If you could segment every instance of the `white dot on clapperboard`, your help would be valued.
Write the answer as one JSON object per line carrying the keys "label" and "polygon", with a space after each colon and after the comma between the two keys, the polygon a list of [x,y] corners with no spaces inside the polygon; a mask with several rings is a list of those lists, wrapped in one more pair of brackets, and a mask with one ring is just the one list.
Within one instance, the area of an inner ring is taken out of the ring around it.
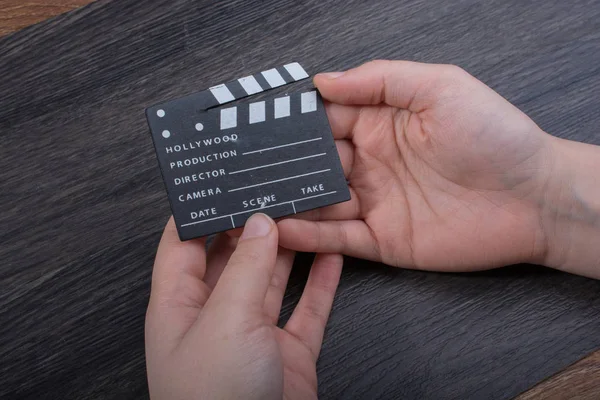
{"label": "white dot on clapperboard", "polygon": [[163,118],[166,114],[164,110],[161,109],[157,111],[157,115],[158,117]]}
{"label": "white dot on clapperboard", "polygon": [[162,136],[165,138],[169,138],[171,134],[170,131],[166,130],[165,129],[162,133]]}
{"label": "white dot on clapperboard", "polygon": [[204,129],[204,125],[202,123],[198,123],[195,125],[195,129],[198,131],[202,131]]}

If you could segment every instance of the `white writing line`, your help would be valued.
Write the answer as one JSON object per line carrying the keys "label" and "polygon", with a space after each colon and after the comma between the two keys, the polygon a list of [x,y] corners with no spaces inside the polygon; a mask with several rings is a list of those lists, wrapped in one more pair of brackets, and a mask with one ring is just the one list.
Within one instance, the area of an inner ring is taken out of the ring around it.
{"label": "white writing line", "polygon": [[315,141],[322,140],[322,137],[317,138],[303,141],[302,141],[286,144],[267,148],[253,151],[245,152],[241,155],[245,155],[252,154],[267,151],[296,145]]}
{"label": "white writing line", "polygon": [[247,169],[231,172],[229,172],[229,175],[234,174],[236,174],[253,170],[260,169],[277,165],[303,160],[322,156],[326,155],[326,153],[321,153],[319,154],[314,155],[293,159],[289,160],[261,166],[249,168]]}
{"label": "white writing line", "polygon": [[234,224],[233,216],[230,215],[231,220],[233,228],[235,228],[235,222]]}
{"label": "white writing line", "polygon": [[291,203],[294,211],[294,215],[295,214],[297,213],[294,202]]}
{"label": "white writing line", "polygon": [[297,202],[324,196],[329,195],[336,194],[338,191],[334,191],[330,192],[324,193],[318,195],[297,199],[290,201],[278,203],[249,210],[244,211],[222,216],[194,222],[181,225],[181,227],[184,227],[198,224],[211,221],[234,216],[251,212],[263,209],[274,207],[288,204],[292,204],[295,210],[294,202]]}
{"label": "white writing line", "polygon": [[234,189],[228,190],[228,192],[233,192],[250,188],[252,188],[269,184],[285,181],[302,177],[313,175],[330,171],[330,169],[324,169],[326,170],[322,170],[304,174],[294,176],[280,179],[262,183],[238,188]]}

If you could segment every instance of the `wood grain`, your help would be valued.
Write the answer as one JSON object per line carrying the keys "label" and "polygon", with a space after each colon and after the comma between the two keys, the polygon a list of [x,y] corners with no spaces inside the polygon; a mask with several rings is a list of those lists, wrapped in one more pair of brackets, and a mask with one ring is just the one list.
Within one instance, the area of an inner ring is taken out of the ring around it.
{"label": "wood grain", "polygon": [[[13,333],[0,336],[0,349],[19,349],[19,357],[8,358],[17,371],[26,374],[27,365],[43,360],[50,362],[50,368],[37,367],[40,381],[33,382],[24,375],[17,377],[8,365],[2,365],[3,382],[12,383],[15,386],[5,388],[3,393],[20,393],[24,397],[48,398],[65,384],[67,397],[83,397],[84,394],[93,394],[96,398],[117,398],[119,394],[132,398],[146,394],[143,383],[143,357],[141,358],[141,336],[139,331],[143,315],[143,305],[147,294],[148,270],[140,271],[141,275],[134,272],[135,266],[150,265],[152,254],[131,250],[132,254],[127,254],[132,245],[143,244],[152,248],[155,243],[160,226],[153,222],[160,215],[165,216],[164,203],[155,175],[147,173],[152,170],[153,165],[144,163],[144,170],[140,170],[137,177],[142,177],[142,182],[152,183],[145,194],[150,196],[151,200],[163,203],[155,213],[136,213],[135,207],[130,211],[139,217],[143,215],[144,225],[150,228],[151,236],[137,234],[135,229],[130,229],[129,239],[120,244],[100,240],[105,245],[82,245],[80,240],[69,241],[70,236],[56,227],[55,221],[63,220],[60,216],[76,209],[59,206],[62,212],[53,214],[46,211],[48,204],[42,201],[41,213],[47,222],[42,224],[39,239],[51,232],[61,239],[57,243],[65,242],[59,246],[65,253],[52,260],[52,250],[45,253],[41,249],[28,249],[14,244],[14,240],[0,253],[9,263],[1,270],[1,283],[11,285],[7,295],[0,297],[0,304],[4,306],[19,306],[14,308],[15,312],[26,312],[37,305],[39,310],[62,313],[53,321],[50,316],[32,318],[28,325],[25,321],[16,324]],[[366,50],[365,47],[370,41],[353,32],[338,35],[347,40],[354,37],[353,48],[358,53],[354,58],[341,50],[339,58],[332,53],[320,53],[325,58],[314,62],[314,65],[333,69],[362,61],[366,58],[383,54],[390,58],[411,58],[418,54],[421,61],[454,61],[471,65],[471,70],[478,73],[555,131],[556,134],[584,141],[597,141],[590,127],[594,122],[585,111],[598,104],[588,100],[580,103],[574,95],[585,83],[597,87],[597,81],[592,76],[592,71],[581,68],[574,62],[567,60],[567,57],[582,61],[589,57],[592,61],[598,62],[598,47],[589,45],[588,40],[595,40],[593,35],[586,35],[586,25],[592,18],[587,13],[598,16],[597,6],[592,2],[575,2],[573,9],[567,10],[556,2],[546,6],[550,11],[545,13],[546,19],[532,13],[544,14],[544,11],[536,11],[534,7],[529,8],[515,3],[511,12],[515,20],[510,22],[499,14],[503,7],[489,2],[489,6],[466,3],[455,7],[441,10],[446,13],[445,17],[452,21],[460,10],[468,15],[482,18],[493,26],[503,23],[515,25],[516,33],[510,31],[506,26],[499,29],[499,36],[487,35],[483,24],[473,23],[473,31],[483,28],[480,32],[484,39],[490,38],[486,43],[494,51],[484,50],[485,58],[470,54],[467,57],[464,47],[471,42],[469,27],[461,26],[460,19],[455,19],[453,27],[437,19],[435,9],[420,2],[403,2],[397,10],[387,10],[406,23],[408,16],[420,22],[424,26],[433,22],[433,28],[422,32],[428,34],[446,30],[461,46],[453,47],[449,39],[430,42],[427,39],[410,37],[418,33],[419,22],[404,30],[399,29],[400,35],[392,35],[390,31],[383,31],[388,39],[396,36],[405,45],[413,51],[383,50],[379,47],[379,52]],[[3,119],[0,120],[9,140],[12,133],[34,132],[37,135],[55,135],[64,129],[72,137],[65,143],[74,146],[72,149],[84,149],[92,138],[86,135],[79,145],[72,136],[77,132],[85,135],[86,129],[73,121],[72,113],[65,114],[64,109],[73,111],[77,109],[71,100],[78,95],[76,91],[49,85],[43,87],[44,90],[55,90],[55,93],[49,96],[40,92],[47,101],[43,103],[36,101],[34,96],[25,95],[29,100],[17,102],[17,106],[5,102],[10,112],[4,112]],[[78,13],[74,19],[71,16],[60,17],[65,26],[39,27],[34,32],[18,36],[2,44],[9,49],[8,61],[27,62],[36,68],[35,72],[45,76],[57,73],[37,62],[49,58],[50,52],[42,53],[39,58],[28,58],[32,49],[20,48],[22,41],[32,40],[33,49],[38,48],[48,35],[68,36],[68,34],[89,35],[99,31],[99,24],[94,24],[89,18],[97,17],[109,22],[108,16],[117,16],[119,10],[137,12],[141,22],[125,18],[122,22],[130,24],[123,30],[118,40],[131,40],[122,34],[136,31],[138,24],[152,29],[151,17],[160,18],[159,3],[147,15],[133,7],[133,2],[122,2],[122,5],[102,4],[94,8],[90,14]],[[159,70],[164,71],[170,65],[178,70],[176,76],[170,76],[159,91],[159,94],[138,94],[129,98],[141,107],[148,105],[147,101],[161,99],[163,95],[183,93],[181,82],[191,79],[189,73],[176,62],[189,66],[193,65],[193,56],[187,59],[179,54],[179,50],[190,51],[198,48],[198,37],[211,34],[211,30],[205,30],[195,22],[202,21],[202,23],[210,21],[208,18],[200,19],[194,14],[199,12],[200,7],[186,1],[174,6],[169,15],[182,16],[183,36],[169,30],[173,27],[167,23],[161,31],[176,40],[171,44],[177,46],[177,61],[159,63]],[[418,282],[428,278],[409,272],[394,272],[390,279],[390,270],[375,268],[377,273],[364,274],[364,265],[357,266],[356,261],[346,274],[337,308],[338,314],[347,308],[352,308],[351,304],[368,301],[373,306],[370,296],[386,302],[399,296],[395,289],[398,280],[408,279],[407,289],[422,290],[423,286]],[[562,399],[562,398],[595,399],[600,397],[600,357],[597,352],[517,398],[530,400],[530,399]],[[48,1],[28,2],[28,1],[0,1],[0,36],[68,10],[89,1]],[[133,90],[144,91],[144,82],[153,75],[148,72],[135,76],[132,83],[122,79],[123,75],[133,77],[126,64],[120,66],[126,69],[124,73],[117,70],[102,71],[100,78],[109,79],[109,89],[101,90],[97,85],[90,86],[97,94],[105,98],[115,98],[111,94],[124,94],[124,87],[115,86],[114,79]],[[324,387],[330,389],[329,393],[335,393],[335,385],[332,385],[333,375],[327,372],[337,364],[334,360],[347,358],[354,341],[341,340],[338,332],[330,346],[336,349],[335,354],[325,351],[320,365],[320,376],[324,377]],[[337,5],[347,22],[359,20],[352,17],[369,14],[373,21],[366,21],[365,24],[374,30],[392,28],[383,21],[379,25],[372,23],[384,14],[387,5],[377,1],[369,10],[361,4],[354,4],[356,12],[348,11],[349,5]],[[326,34],[328,24],[320,30],[318,25],[308,19],[297,17],[295,25],[274,16],[269,11],[285,14],[286,1],[279,8],[273,2],[264,15],[270,16],[271,20],[278,21],[287,29],[298,28],[302,19],[321,34]],[[68,165],[76,167],[78,163],[70,163],[67,158],[74,156],[67,151],[57,150],[48,154],[54,155],[53,164],[57,173],[64,173],[72,179],[78,175],[69,170]],[[232,15],[241,23],[248,19],[255,21],[259,13],[251,11],[250,6],[241,12],[231,12],[225,5],[208,7],[214,16]],[[139,196],[139,189],[131,186],[135,180],[123,187],[124,181],[117,179],[117,187],[108,188],[106,197],[113,202],[123,196]],[[95,114],[99,124],[101,119],[108,118],[113,128],[133,128],[133,132],[139,129],[139,125],[144,123],[135,117],[136,124],[115,120],[115,114],[110,112],[118,109],[109,107],[104,112]],[[82,44],[82,49],[64,47],[58,40],[50,41],[54,50],[64,50],[61,55],[63,61],[71,61],[91,50]],[[558,101],[560,107],[552,105],[545,95],[543,78],[551,79],[553,76],[561,82],[557,85],[550,84],[550,94],[574,97],[572,101]],[[519,39],[527,38],[540,47],[533,51],[543,54],[531,54],[538,64],[524,61],[522,50],[517,47],[523,45]],[[141,160],[135,155],[123,149],[127,143],[111,142],[104,136],[105,149],[108,153],[123,151],[134,160]],[[384,357],[375,358],[381,362],[390,357],[408,357],[412,354],[410,351],[391,353],[383,350],[383,345],[369,350]],[[375,335],[367,331],[377,325],[378,318],[364,320],[366,326],[356,338],[363,343]],[[540,64],[544,59],[560,69],[562,65],[571,68],[573,73],[567,73],[567,77],[550,73],[545,65]],[[392,284],[368,285],[369,288],[358,292],[356,285],[365,279],[390,280]],[[529,284],[544,286],[544,280],[556,284],[554,275],[528,276]],[[33,171],[24,175],[34,182],[41,193],[49,184],[51,190],[56,185],[39,179]],[[288,313],[301,286],[301,275],[291,289],[287,300]],[[545,353],[521,349],[522,353],[551,358],[549,362],[554,363],[556,361],[551,359],[558,350],[550,347]],[[41,159],[41,148],[30,144],[25,147],[26,155]],[[525,23],[537,20],[544,25],[542,35],[531,30]],[[28,89],[33,90],[32,84],[39,80],[31,73],[16,74],[15,77],[27,78]],[[550,115],[550,110],[561,110],[561,113],[566,112],[566,122],[559,122]],[[503,79],[510,70],[522,72],[528,78]],[[87,265],[115,275],[111,279],[86,269]],[[489,281],[503,281],[507,276],[497,272],[486,276]],[[26,118],[33,117],[35,121],[44,121],[49,124],[47,128],[24,122]],[[557,34],[561,25],[556,19],[558,15],[566,18],[567,22],[562,27],[566,32],[565,36]],[[98,106],[89,96],[78,96],[87,105],[84,108]],[[437,283],[447,290],[453,279],[441,277],[436,278],[442,281]],[[88,27],[76,24],[76,19],[84,15],[92,26]],[[12,151],[23,146],[23,138],[10,141]],[[42,323],[56,330],[50,335],[38,330]],[[347,325],[338,318],[332,321],[330,330]],[[82,184],[81,187],[91,191],[98,191],[98,183]],[[0,197],[5,210],[14,200],[8,196]],[[35,342],[57,345],[55,350],[44,350]],[[4,173],[10,183],[19,182],[16,174]],[[115,208],[105,203],[97,203],[100,210],[109,211]],[[24,243],[36,243],[35,236],[21,236]],[[498,355],[498,348],[482,353],[484,357]],[[67,291],[67,294],[52,289],[48,285],[51,283]],[[102,221],[106,218],[98,214],[89,215],[95,221]],[[109,325],[93,323],[88,318],[99,318]],[[17,261],[27,257],[43,265]],[[8,221],[28,221],[10,214]],[[231,73],[246,72],[247,68],[232,68]],[[119,292],[124,303],[110,299]],[[4,315],[15,321],[15,313],[4,311]],[[133,56],[128,62],[140,65],[140,59]],[[55,298],[73,303],[70,305],[61,306]],[[20,273],[10,269],[18,265],[25,267]],[[394,387],[379,392],[385,397],[385,393],[394,393]],[[288,3],[289,8],[301,13],[305,11]],[[42,111],[28,110],[29,107],[42,105]],[[117,265],[129,265],[123,271],[113,269]],[[594,287],[584,280],[580,281],[581,287]],[[273,34],[282,34],[283,31],[271,28],[269,31]],[[27,191],[22,185],[22,191],[12,192],[9,194],[25,194]],[[111,165],[97,159],[98,167]],[[83,65],[80,70],[90,72],[90,65]],[[85,237],[89,237],[85,230],[74,230]],[[218,76],[216,67],[206,74]],[[376,294],[372,291],[388,291],[388,295]],[[131,307],[128,311],[119,307],[127,303]],[[462,281],[465,288],[473,285],[469,281]],[[155,44],[155,52],[161,49],[161,43]],[[529,97],[517,91],[527,89]],[[154,204],[152,201],[140,201],[138,204]],[[535,75],[534,68],[541,68],[543,71]],[[95,228],[93,237],[103,231]],[[522,381],[535,382],[528,377],[523,377]],[[592,302],[585,305],[593,308],[598,306]],[[353,28],[359,32],[365,32],[360,26]],[[89,342],[82,342],[81,337],[89,337]],[[117,356],[122,349],[127,357]],[[129,328],[120,330],[116,326],[124,325]],[[127,168],[124,166],[117,168],[123,173]],[[555,58],[543,55],[554,52]],[[481,276],[470,277],[469,280],[478,280]],[[480,373],[477,375],[481,379],[489,379]],[[11,65],[3,59],[0,65]],[[420,47],[425,46],[429,42],[429,51]],[[537,339],[548,340],[548,336],[541,336]],[[83,364],[84,368],[74,368],[75,365]],[[448,48],[436,50],[436,45]],[[11,340],[21,346],[11,346]],[[428,357],[423,356],[421,362],[426,362]],[[500,78],[494,78],[493,73],[498,73]],[[564,297],[564,292],[553,292]],[[60,337],[64,336],[67,343],[63,343]],[[302,45],[296,49],[302,54]],[[589,51],[585,57],[580,51]],[[372,44],[377,42],[371,34]],[[123,224],[110,224],[114,228]],[[119,375],[130,383],[118,379]],[[240,4],[231,1],[232,7]],[[85,299],[87,293],[93,300]],[[578,282],[569,277],[570,283]],[[314,36],[326,41],[326,37]],[[3,85],[3,89],[15,88]],[[80,193],[80,199],[88,198]],[[569,353],[569,347],[561,351]],[[95,328],[100,332],[100,335],[94,333]],[[520,15],[513,10],[525,12]],[[517,61],[509,58],[516,55]],[[370,355],[362,351],[363,357]],[[113,46],[119,43],[111,40]],[[8,155],[7,147],[2,149]],[[538,374],[538,380],[545,376]],[[416,393],[415,390],[402,393]],[[200,88],[200,82],[194,82]],[[117,252],[112,255],[105,252]],[[581,349],[572,352],[581,353]],[[71,186],[72,193],[76,186]],[[327,20],[320,16],[322,22]],[[52,265],[63,265],[57,268]],[[584,114],[583,119],[577,117]],[[40,241],[48,243],[48,239]],[[68,181],[63,182],[68,187]],[[67,286],[64,286],[64,281],[67,281]],[[360,364],[355,365],[360,370]]]}
{"label": "wood grain", "polygon": [[574,400],[591,400],[600,398],[600,352],[596,352],[591,355],[578,362],[555,376],[543,382],[517,398],[519,400],[561,400],[567,398]]}
{"label": "wood grain", "polygon": [[41,0],[37,1],[19,0],[0,0],[0,36],[11,33],[31,25],[90,3],[93,0]]}

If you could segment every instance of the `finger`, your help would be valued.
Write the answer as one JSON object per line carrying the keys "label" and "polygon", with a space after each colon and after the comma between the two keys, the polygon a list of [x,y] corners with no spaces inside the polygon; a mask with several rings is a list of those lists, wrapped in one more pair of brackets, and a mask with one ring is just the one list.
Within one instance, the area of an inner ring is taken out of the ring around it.
{"label": "finger", "polygon": [[300,252],[329,253],[338,253],[374,261],[382,261],[377,242],[365,222],[360,220],[334,221],[310,221],[294,219],[289,219],[278,222],[280,246]]}
{"label": "finger", "polygon": [[351,141],[347,140],[336,140],[335,142],[336,146],[340,159],[344,171],[344,175],[347,179],[350,175],[353,167],[354,159],[355,148]]}
{"label": "finger", "polygon": [[328,102],[325,103],[326,110],[334,139],[338,140],[341,139],[351,139],[354,127],[356,124],[360,115],[361,106],[344,105]]}
{"label": "finger", "polygon": [[426,64],[404,61],[387,61],[380,60],[367,63],[342,73],[334,73],[318,74],[314,79],[314,83],[324,98],[331,102],[346,105],[373,105],[385,103],[391,106],[407,109],[416,112],[421,111],[427,103],[431,101],[433,92],[432,87],[439,83],[438,77],[447,76],[446,72],[455,67],[432,64]]}
{"label": "finger", "polygon": [[[238,238],[242,235],[244,227],[240,227],[239,228],[231,229],[225,232],[228,236],[234,238]],[[276,221],[282,218],[279,218],[274,221]]]}
{"label": "finger", "polygon": [[229,236],[227,234],[221,233],[216,236],[208,251],[207,258],[207,266],[204,281],[211,290],[215,287],[220,276],[236,247],[237,239]]}
{"label": "finger", "polygon": [[239,238],[241,235],[243,231],[243,227],[239,227],[241,228],[237,228],[226,231],[226,233],[229,237],[234,238]]}
{"label": "finger", "polygon": [[349,201],[344,202],[325,207],[304,212],[294,215],[293,218],[313,221],[334,220],[352,220],[361,218],[361,211],[359,199],[355,191],[352,187],[348,187],[351,197]]}
{"label": "finger", "polygon": [[294,260],[295,252],[284,248],[279,248],[275,267],[265,299],[264,307],[266,315],[270,318],[274,325],[277,324],[281,309],[283,299]]}
{"label": "finger", "polygon": [[152,279],[150,299],[146,319],[146,335],[149,348],[168,351],[175,346],[191,326],[196,319],[209,294],[207,287],[202,281],[205,273],[205,239],[180,242],[173,218],[167,224],[160,242],[155,261]]}
{"label": "finger", "polygon": [[270,283],[276,261],[278,245],[278,232],[274,221],[264,214],[257,213],[251,216],[246,223],[235,250],[231,256],[213,291],[209,302],[234,302],[245,306],[263,308],[266,293]]}
{"label": "finger", "polygon": [[316,362],[320,352],[325,329],[332,307],[335,294],[340,278],[343,263],[343,259],[340,255],[332,254],[320,254],[316,256],[303,293],[297,306],[284,329],[304,343],[312,353]]}
{"label": "finger", "polygon": [[[351,197],[349,201],[344,202],[291,215],[278,219],[278,226],[283,221],[290,219],[297,220],[320,221],[335,221],[354,220],[362,218],[362,213],[359,199],[355,191],[352,187],[348,187]],[[236,228],[226,232],[226,235],[232,238],[236,238],[240,237],[243,231],[243,228]],[[210,275],[208,272],[206,276]]]}

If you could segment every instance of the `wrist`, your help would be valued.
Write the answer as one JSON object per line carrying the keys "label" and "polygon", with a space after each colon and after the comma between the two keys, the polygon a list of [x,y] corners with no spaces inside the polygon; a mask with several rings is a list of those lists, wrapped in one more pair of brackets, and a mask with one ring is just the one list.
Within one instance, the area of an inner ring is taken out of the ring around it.
{"label": "wrist", "polygon": [[596,278],[600,278],[600,250],[597,246],[600,242],[600,181],[597,174],[600,169],[600,147],[556,138],[549,136],[549,146],[550,160],[547,179],[540,196],[540,224],[546,243],[545,250],[540,260],[540,264],[569,272]]}

